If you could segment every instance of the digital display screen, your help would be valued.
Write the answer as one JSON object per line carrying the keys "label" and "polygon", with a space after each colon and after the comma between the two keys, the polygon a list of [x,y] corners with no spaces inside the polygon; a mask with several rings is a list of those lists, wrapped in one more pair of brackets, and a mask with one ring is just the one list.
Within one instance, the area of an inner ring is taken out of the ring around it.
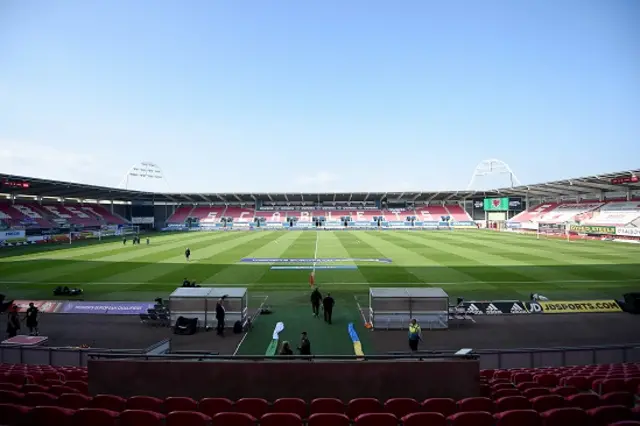
{"label": "digital display screen", "polygon": [[616,185],[628,183],[637,183],[639,180],[638,176],[625,176],[623,177],[619,177],[611,179],[611,183]]}
{"label": "digital display screen", "polygon": [[6,179],[2,181],[2,186],[4,187],[21,188],[26,189],[30,187],[30,186],[29,182],[23,181],[18,181]]}

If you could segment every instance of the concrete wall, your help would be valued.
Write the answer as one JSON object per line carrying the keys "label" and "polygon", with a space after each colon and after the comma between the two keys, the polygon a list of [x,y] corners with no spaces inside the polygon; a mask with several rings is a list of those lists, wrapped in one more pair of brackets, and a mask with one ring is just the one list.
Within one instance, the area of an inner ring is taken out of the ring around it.
{"label": "concrete wall", "polygon": [[213,397],[226,397],[232,399],[247,397],[260,397],[271,401],[283,397],[299,397],[308,400],[319,397],[338,397],[345,401],[359,397],[376,397],[382,399],[394,397],[411,397],[420,400],[430,397],[449,397],[458,399],[473,396],[479,396],[479,362],[475,360],[442,360],[435,359],[423,361],[406,360],[326,361],[208,361],[201,362],[181,361],[89,360],[89,387],[91,394],[107,393],[125,396],[146,395],[159,397],[176,396],[189,396],[194,398]]}

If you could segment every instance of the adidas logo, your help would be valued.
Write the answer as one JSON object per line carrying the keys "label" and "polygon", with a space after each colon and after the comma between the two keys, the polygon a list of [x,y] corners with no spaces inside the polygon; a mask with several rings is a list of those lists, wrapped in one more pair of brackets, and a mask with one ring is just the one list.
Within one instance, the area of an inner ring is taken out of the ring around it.
{"label": "adidas logo", "polygon": [[474,304],[470,304],[468,308],[467,309],[467,313],[469,313],[479,315],[483,314],[483,312]]}
{"label": "adidas logo", "polygon": [[486,314],[502,314],[502,312],[491,303],[485,310]]}
{"label": "adidas logo", "polygon": [[526,313],[526,311],[516,303],[514,303],[510,311],[511,314],[521,314]]}

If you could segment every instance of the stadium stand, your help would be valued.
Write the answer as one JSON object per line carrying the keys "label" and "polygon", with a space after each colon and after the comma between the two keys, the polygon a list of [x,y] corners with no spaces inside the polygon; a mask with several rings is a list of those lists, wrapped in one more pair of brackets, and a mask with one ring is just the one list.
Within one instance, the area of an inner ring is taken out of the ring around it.
{"label": "stadium stand", "polygon": [[97,227],[103,225],[114,225],[127,224],[126,220],[116,215],[109,212],[105,207],[98,205],[94,205],[84,206],[77,204],[64,205],[59,203],[39,205],[35,203],[18,202],[12,205],[8,203],[0,203],[0,219],[12,226],[16,227],[21,226],[32,228],[50,228],[55,226],[55,222],[64,222],[85,227]]}
{"label": "stadium stand", "polygon": [[611,202],[604,205],[599,209],[595,211],[585,213],[576,217],[576,220],[582,224],[589,225],[622,226],[627,225],[640,218],[640,201],[633,201],[629,202]]}
{"label": "stadium stand", "polygon": [[232,207],[228,207],[224,214],[227,217],[231,217],[234,222],[251,222],[253,219],[255,212],[256,211],[252,208]]}
{"label": "stadium stand", "polygon": [[195,208],[195,206],[181,206],[175,210],[173,214],[167,219],[167,224],[183,224],[186,220],[191,214],[191,213]]}
{"label": "stadium stand", "polygon": [[471,217],[461,206],[457,205],[445,205],[444,207],[448,212],[448,214],[452,217],[454,221],[460,221],[458,222],[467,221],[472,221]]}
{"label": "stadium stand", "polygon": [[121,217],[108,211],[109,210],[100,205],[93,205],[89,206],[81,206],[80,209],[90,215],[97,217],[102,224],[115,225],[123,225],[128,223],[128,221]]}
{"label": "stadium stand", "polygon": [[79,225],[87,227],[96,227],[101,225],[97,217],[88,215],[87,212],[80,210],[79,207],[73,206],[67,206],[60,204],[42,204],[42,209],[47,211],[48,214],[55,219],[61,219],[73,225]]}
{"label": "stadium stand", "polygon": [[415,214],[418,220],[431,221],[440,221],[442,216],[450,216],[455,221],[472,221],[471,217],[460,205],[447,205],[443,206],[434,206],[420,207],[415,210]]}
{"label": "stadium stand", "polygon": [[37,227],[44,228],[48,228],[54,226],[51,222],[45,218],[45,213],[39,210],[34,203],[25,203],[22,202],[13,204],[5,203],[0,203],[0,211],[3,212],[4,221],[13,226]]}
{"label": "stadium stand", "polygon": [[576,216],[591,212],[601,207],[604,203],[598,202],[593,203],[545,203],[527,210],[513,217],[510,221],[519,222],[534,222],[557,223],[562,223],[573,220]]}
{"label": "stadium stand", "polygon": [[201,223],[212,224],[219,222],[221,217],[225,216],[226,207],[204,207],[200,206],[192,209],[188,215],[190,217],[197,218]]}
{"label": "stadium stand", "polygon": [[308,402],[294,397],[269,402],[258,398],[244,398],[234,401],[223,398],[204,398],[199,401],[186,397],[159,398],[139,395],[126,398],[115,395],[88,395],[87,369],[80,367],[57,367],[44,365],[0,364],[0,417],[5,425],[89,424],[96,425],[149,425],[176,424],[247,426],[301,426],[306,423],[312,426],[397,426],[399,422],[407,426],[432,425],[483,425],[494,426],[561,425],[627,426],[640,423],[640,405],[636,407],[636,396],[640,394],[640,363],[501,370],[480,370],[481,396],[465,398],[458,401],[447,398],[430,398],[421,402],[411,398],[393,398],[383,401],[373,398],[358,398],[345,402],[335,398],[318,398]]}

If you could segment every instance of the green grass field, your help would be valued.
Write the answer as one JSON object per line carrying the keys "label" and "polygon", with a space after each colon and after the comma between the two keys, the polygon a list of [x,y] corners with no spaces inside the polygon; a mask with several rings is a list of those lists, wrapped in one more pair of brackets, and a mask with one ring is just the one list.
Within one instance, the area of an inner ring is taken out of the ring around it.
{"label": "green grass field", "polygon": [[[457,231],[315,231],[212,232],[153,234],[150,245],[124,246],[120,240],[81,242],[72,245],[32,246],[0,250],[0,292],[14,299],[51,299],[54,285],[81,286],[86,300],[152,300],[156,297],[167,297],[186,277],[202,285],[247,286],[253,304],[259,304],[266,296],[275,313],[261,321],[266,334],[271,324],[280,321],[306,328],[309,333],[325,333],[322,322],[313,319],[308,304],[310,270],[271,270],[271,264],[240,264],[241,258],[390,258],[392,263],[366,262],[326,262],[317,265],[356,265],[356,270],[317,270],[316,283],[324,291],[330,291],[336,299],[336,323],[363,323],[354,296],[363,301],[370,286],[434,286],[444,288],[451,297],[463,296],[467,299],[527,299],[530,292],[537,292],[554,299],[619,298],[623,293],[638,290],[640,278],[640,246],[597,241],[572,241],[540,239],[530,236],[473,230]],[[351,345],[346,339],[327,339],[320,352],[331,354],[349,352]],[[264,339],[247,339],[240,353],[263,353],[266,346]],[[186,262],[183,252],[187,246],[192,250],[192,261]],[[283,337],[295,340],[298,331],[288,337],[289,327]]]}

